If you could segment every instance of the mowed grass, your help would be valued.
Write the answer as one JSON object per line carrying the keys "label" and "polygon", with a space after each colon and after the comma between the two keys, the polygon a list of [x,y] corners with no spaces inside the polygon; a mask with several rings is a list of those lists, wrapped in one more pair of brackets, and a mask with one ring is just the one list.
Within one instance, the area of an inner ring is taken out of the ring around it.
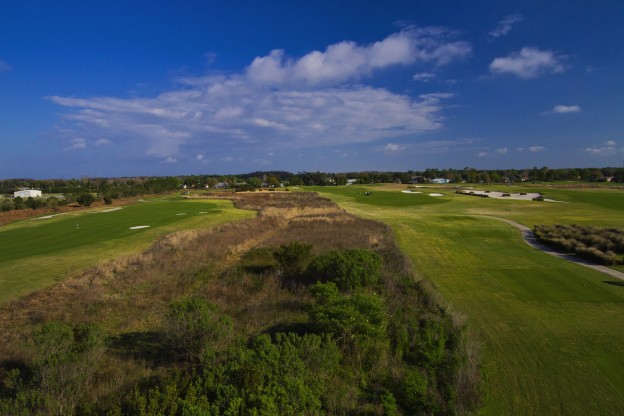
{"label": "mowed grass", "polygon": [[[378,204],[373,199],[382,194],[386,202],[399,197],[401,187],[370,188],[375,193],[366,200],[356,200],[347,188],[334,188],[327,192],[322,188],[315,188],[353,213],[389,223],[395,231],[401,246],[414,262],[416,272],[434,282],[445,299],[467,317],[470,326],[480,341],[484,380],[484,406],[479,413],[488,415],[619,415],[624,407],[624,282],[535,250],[522,241],[519,231],[509,225],[483,215],[512,219],[530,226],[534,223],[580,223],[624,227],[624,192],[616,190],[565,190],[543,189],[547,196],[567,203],[500,200],[457,195],[450,188],[426,191],[444,193],[444,203],[407,206]],[[520,189],[501,187],[519,193]]]}
{"label": "mowed grass", "polygon": [[[97,209],[48,217],[30,219],[11,223],[0,228],[0,304],[29,292],[49,285],[68,276],[75,274],[97,263],[144,250],[161,235],[179,230],[206,227],[253,216],[253,212],[234,209],[230,201],[185,200],[177,198],[153,198],[134,205],[125,206],[120,209]],[[147,226],[146,228],[130,229],[138,226]]]}

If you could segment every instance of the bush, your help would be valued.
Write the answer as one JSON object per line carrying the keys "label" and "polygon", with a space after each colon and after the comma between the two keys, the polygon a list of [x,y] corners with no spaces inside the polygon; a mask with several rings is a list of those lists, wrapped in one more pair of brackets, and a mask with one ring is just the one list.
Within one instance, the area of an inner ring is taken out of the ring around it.
{"label": "bush", "polygon": [[2,204],[0,205],[0,209],[4,212],[10,211],[14,209],[14,207],[13,202],[9,199],[2,198]]}
{"label": "bush", "polygon": [[334,282],[340,290],[346,291],[353,290],[366,285],[377,283],[380,277],[381,259],[377,254],[369,250],[357,249],[337,251],[330,251],[317,256],[310,264],[308,268],[308,274],[315,280],[326,282]]}
{"label": "bush", "polygon": [[311,251],[312,249],[311,245],[299,242],[293,242],[289,244],[282,245],[275,251],[274,256],[279,265],[279,268],[285,278],[290,279],[302,277],[312,257]]}
{"label": "bush", "polygon": [[227,315],[219,316],[215,306],[202,299],[196,298],[185,298],[171,302],[166,316],[165,329],[166,338],[174,353],[186,360],[193,362],[198,362],[211,341],[218,341],[230,335],[233,325],[232,319]]}
{"label": "bush", "polygon": [[92,194],[88,193],[84,193],[79,196],[76,200],[79,204],[83,206],[88,207],[95,201],[95,199]]}

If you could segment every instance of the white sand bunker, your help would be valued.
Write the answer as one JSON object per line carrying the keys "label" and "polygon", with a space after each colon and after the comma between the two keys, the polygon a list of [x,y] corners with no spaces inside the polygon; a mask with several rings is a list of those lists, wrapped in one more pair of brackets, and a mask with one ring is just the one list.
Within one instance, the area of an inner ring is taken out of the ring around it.
{"label": "white sand bunker", "polygon": [[444,194],[438,193],[430,193],[427,195],[437,197],[444,196]]}
{"label": "white sand bunker", "polygon": [[53,218],[61,214],[52,214],[54,215],[49,215],[35,218],[36,220],[43,219],[48,219]]}
{"label": "white sand bunker", "polygon": [[206,214],[210,212],[201,211],[203,212],[199,212],[199,214]]}
{"label": "white sand bunker", "polygon": [[129,228],[129,229],[133,230],[147,228],[151,227],[148,225],[143,225],[141,226],[134,226]]}
{"label": "white sand bunker", "polygon": [[188,214],[186,213],[180,213],[176,214],[177,216],[186,215]]}
{"label": "white sand bunker", "polygon": [[403,192],[401,193],[414,194],[420,194],[423,192],[419,191],[404,190],[400,192]]}
{"label": "white sand bunker", "polygon": [[112,212],[117,211],[123,209],[120,207],[115,207],[117,208],[112,208],[104,210],[99,211],[99,212],[104,213]]}

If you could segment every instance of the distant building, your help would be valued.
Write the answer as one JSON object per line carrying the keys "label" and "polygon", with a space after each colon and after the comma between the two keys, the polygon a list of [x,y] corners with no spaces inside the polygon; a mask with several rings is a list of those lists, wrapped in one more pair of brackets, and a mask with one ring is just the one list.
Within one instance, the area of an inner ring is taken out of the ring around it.
{"label": "distant building", "polygon": [[228,184],[224,182],[219,182],[213,187],[216,189],[224,189],[228,188]]}
{"label": "distant building", "polygon": [[346,181],[346,185],[351,185],[356,184],[358,180],[356,179],[347,179]]}
{"label": "distant building", "polygon": [[31,197],[35,198],[36,197],[42,197],[42,193],[40,190],[24,189],[26,190],[22,190],[16,191],[14,193],[14,198],[17,197],[26,198]]}
{"label": "distant building", "polygon": [[443,184],[450,183],[450,180],[445,178],[436,178],[431,180],[431,183],[439,184]]}

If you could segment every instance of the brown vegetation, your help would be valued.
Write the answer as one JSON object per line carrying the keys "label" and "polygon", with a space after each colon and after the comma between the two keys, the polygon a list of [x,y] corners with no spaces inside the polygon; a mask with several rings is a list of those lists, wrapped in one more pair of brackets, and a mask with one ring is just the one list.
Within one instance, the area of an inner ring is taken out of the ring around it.
{"label": "brown vegetation", "polygon": [[[439,310],[445,310],[434,296],[435,291],[422,285],[424,298],[416,303],[415,294],[395,277],[412,278],[412,266],[396,246],[390,229],[382,224],[350,215],[327,199],[311,193],[264,192],[210,195],[231,199],[238,208],[256,210],[259,214],[254,219],[222,225],[206,230],[182,231],[163,237],[144,253],[102,264],[52,287],[26,296],[0,308],[0,391],[7,388],[8,370],[23,367],[33,361],[36,351],[32,343],[32,334],[43,322],[56,321],[71,324],[95,324],[104,329],[109,340],[108,350],[94,365],[96,369],[84,396],[89,402],[115,401],[120,392],[128,391],[140,380],[168,373],[180,364],[166,359],[168,353],[162,350],[162,340],[168,305],[174,300],[195,295],[207,300],[223,313],[233,318],[237,336],[244,339],[306,319],[304,306],[311,302],[309,292],[284,286],[276,273],[252,273],[240,266],[240,259],[254,249],[265,247],[275,248],[294,241],[312,245],[314,252],[330,250],[359,248],[372,250],[380,255],[386,266],[382,271],[383,290],[392,301],[388,306],[389,315],[406,308],[418,316],[419,304],[427,304]],[[457,376],[459,402],[457,410],[461,413],[478,400],[478,375],[476,355],[469,351],[473,347],[463,345],[466,360]],[[396,378],[403,377],[398,368]]]}

